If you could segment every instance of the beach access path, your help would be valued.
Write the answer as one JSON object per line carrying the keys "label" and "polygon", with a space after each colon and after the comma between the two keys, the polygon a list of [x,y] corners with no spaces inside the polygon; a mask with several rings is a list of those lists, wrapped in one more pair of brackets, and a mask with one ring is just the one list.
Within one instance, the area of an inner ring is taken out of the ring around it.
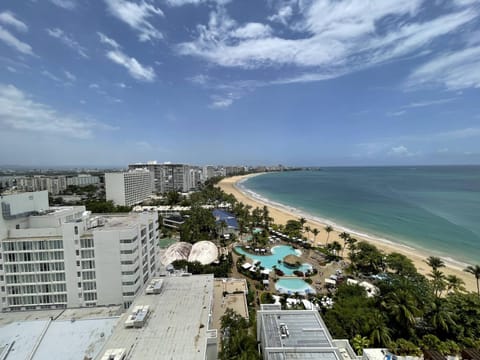
{"label": "beach access path", "polygon": [[[298,219],[301,215],[290,212],[283,208],[277,207],[250,196],[239,190],[236,184],[242,180],[249,177],[259,175],[257,174],[250,174],[248,175],[236,176],[223,179],[217,184],[225,193],[234,195],[238,201],[253,207],[260,207],[267,206],[271,216],[277,224],[284,224],[291,219]],[[370,242],[386,253],[397,252],[405,255],[412,260],[418,271],[423,275],[427,275],[431,272],[431,268],[425,263],[425,259],[432,255],[425,251],[405,247],[400,244],[388,243],[378,239],[362,237],[355,234],[355,238],[360,241]],[[476,292],[476,280],[473,275],[465,272],[457,265],[444,260],[447,267],[440,269],[447,275],[455,275],[462,279],[465,283],[465,288],[469,291]],[[327,233],[324,229],[326,224],[308,218],[304,216],[308,222],[304,225],[312,228],[316,228],[321,232],[317,235],[315,244],[320,245],[325,244],[327,239]],[[343,241],[339,236],[341,229],[334,228],[329,237],[329,242],[337,241],[343,245]],[[313,239],[313,234],[309,236]]]}

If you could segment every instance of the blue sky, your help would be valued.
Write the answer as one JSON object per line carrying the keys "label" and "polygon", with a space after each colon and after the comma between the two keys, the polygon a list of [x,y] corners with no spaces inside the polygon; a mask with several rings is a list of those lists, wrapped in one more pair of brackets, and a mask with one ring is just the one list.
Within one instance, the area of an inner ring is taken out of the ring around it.
{"label": "blue sky", "polygon": [[391,164],[480,164],[480,2],[476,0],[169,0],[24,0],[3,2],[0,7],[0,164],[37,165],[124,165],[132,162],[152,160],[207,164],[368,165]]}

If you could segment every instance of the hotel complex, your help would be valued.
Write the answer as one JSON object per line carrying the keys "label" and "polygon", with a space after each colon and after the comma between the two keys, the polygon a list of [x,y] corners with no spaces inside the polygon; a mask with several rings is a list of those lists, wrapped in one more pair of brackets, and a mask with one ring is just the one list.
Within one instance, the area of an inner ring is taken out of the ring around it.
{"label": "hotel complex", "polygon": [[93,306],[101,305],[120,304],[127,308],[143,286],[158,270],[158,256],[156,252],[158,239],[158,219],[155,212],[147,212],[108,216],[92,216],[83,206],[61,207],[49,207],[47,190],[40,192],[15,194],[1,197],[0,236],[1,245],[0,256],[1,310],[19,310]]}
{"label": "hotel complex", "polygon": [[154,181],[153,178],[153,173],[146,169],[140,168],[125,172],[105,173],[106,201],[112,200],[115,205],[131,206],[142,202],[152,194]]}

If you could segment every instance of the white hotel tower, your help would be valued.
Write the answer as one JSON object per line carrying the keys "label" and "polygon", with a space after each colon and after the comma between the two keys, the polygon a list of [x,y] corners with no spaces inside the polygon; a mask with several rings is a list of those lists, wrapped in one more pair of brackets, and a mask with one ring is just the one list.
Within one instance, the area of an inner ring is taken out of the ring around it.
{"label": "white hotel tower", "polygon": [[155,212],[92,216],[83,206],[61,207],[48,207],[48,191],[43,191],[0,196],[1,209],[0,222],[0,311],[68,307],[77,307],[118,304],[128,307],[142,287],[158,270],[158,256],[157,252],[158,234],[158,218]]}

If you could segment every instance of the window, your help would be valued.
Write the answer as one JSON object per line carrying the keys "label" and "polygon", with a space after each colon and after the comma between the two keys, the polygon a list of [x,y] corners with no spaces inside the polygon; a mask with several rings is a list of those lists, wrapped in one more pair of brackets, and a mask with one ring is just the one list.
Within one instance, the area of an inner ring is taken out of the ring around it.
{"label": "window", "polygon": [[74,230],[75,235],[78,235],[78,226],[76,226],[75,225]]}

